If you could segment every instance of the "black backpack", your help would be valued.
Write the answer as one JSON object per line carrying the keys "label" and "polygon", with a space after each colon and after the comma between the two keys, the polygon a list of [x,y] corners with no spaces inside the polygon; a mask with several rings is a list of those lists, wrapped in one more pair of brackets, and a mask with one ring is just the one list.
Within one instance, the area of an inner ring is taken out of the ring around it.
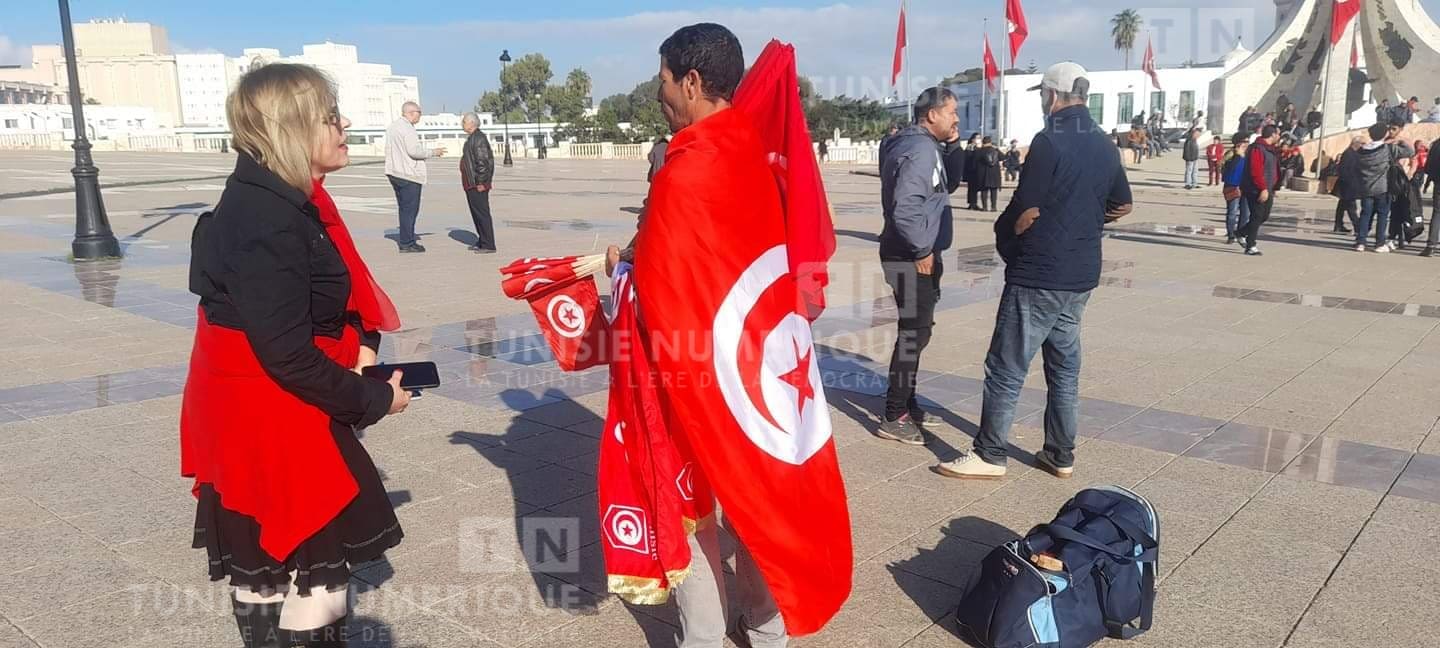
{"label": "black backpack", "polygon": [[1406,195],[1410,185],[1410,180],[1396,156],[1394,144],[1387,144],[1390,159],[1387,174],[1387,191],[1392,201]]}

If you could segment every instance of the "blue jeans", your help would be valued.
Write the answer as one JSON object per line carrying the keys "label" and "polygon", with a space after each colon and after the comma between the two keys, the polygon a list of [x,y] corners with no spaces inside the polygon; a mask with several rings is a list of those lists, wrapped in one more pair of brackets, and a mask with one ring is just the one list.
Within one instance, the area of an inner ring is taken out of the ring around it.
{"label": "blue jeans", "polygon": [[1081,366],[1081,318],[1091,293],[1040,289],[1007,284],[1001,297],[994,330],[986,359],[981,420],[974,444],[975,453],[987,463],[1005,466],[1009,433],[1014,419],[1016,404],[1035,354],[1042,349],[1047,388],[1047,403],[1044,416],[1045,443],[1044,450],[1049,460],[1059,467],[1073,466],[1078,412],[1078,385]]}
{"label": "blue jeans", "polygon": [[1376,226],[1376,247],[1383,245],[1388,240],[1389,222],[1392,200],[1388,194],[1361,198],[1359,224],[1355,231],[1355,241],[1357,245],[1363,245],[1367,236],[1371,230],[1372,224]]}
{"label": "blue jeans", "polygon": [[399,219],[399,229],[397,241],[400,246],[404,247],[415,244],[417,240],[415,230],[421,199],[423,184],[387,175],[397,199]]}
{"label": "blue jeans", "polygon": [[1198,180],[1197,176],[1198,170],[1198,161],[1185,161],[1184,181],[1186,187],[1193,187],[1198,186]]}
{"label": "blue jeans", "polygon": [[1226,226],[1227,236],[1233,237],[1238,236],[1240,231],[1247,225],[1250,218],[1249,202],[1242,196],[1226,202]]}

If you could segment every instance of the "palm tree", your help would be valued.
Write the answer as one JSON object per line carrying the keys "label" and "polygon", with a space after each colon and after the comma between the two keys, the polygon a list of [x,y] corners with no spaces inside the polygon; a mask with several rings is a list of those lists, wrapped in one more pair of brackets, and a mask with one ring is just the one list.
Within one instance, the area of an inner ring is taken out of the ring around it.
{"label": "palm tree", "polygon": [[1143,19],[1135,9],[1126,9],[1112,17],[1112,35],[1115,49],[1123,51],[1125,55],[1125,70],[1129,69],[1132,51],[1138,34],[1143,23]]}

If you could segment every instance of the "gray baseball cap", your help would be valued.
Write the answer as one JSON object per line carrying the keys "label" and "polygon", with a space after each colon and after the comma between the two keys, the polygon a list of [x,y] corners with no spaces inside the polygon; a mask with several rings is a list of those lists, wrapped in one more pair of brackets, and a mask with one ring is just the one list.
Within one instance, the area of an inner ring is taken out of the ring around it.
{"label": "gray baseball cap", "polygon": [[1088,74],[1084,68],[1077,63],[1066,61],[1051,65],[1044,74],[1040,84],[1028,89],[1032,91],[1044,88],[1059,92],[1074,93],[1076,80],[1088,79]]}

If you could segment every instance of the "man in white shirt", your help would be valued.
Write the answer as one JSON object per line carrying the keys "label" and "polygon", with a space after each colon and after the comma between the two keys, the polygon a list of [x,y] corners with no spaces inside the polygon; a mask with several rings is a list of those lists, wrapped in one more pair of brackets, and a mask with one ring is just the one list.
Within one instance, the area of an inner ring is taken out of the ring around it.
{"label": "man in white shirt", "polygon": [[1423,121],[1427,123],[1440,123],[1440,96],[1434,99],[1434,104]]}
{"label": "man in white shirt", "polygon": [[423,186],[427,180],[427,159],[444,155],[445,148],[425,149],[414,126],[420,119],[422,113],[419,104],[407,101],[402,107],[402,116],[387,128],[386,137],[385,172],[394,190],[397,200],[399,216],[399,233],[397,239],[400,253],[425,253],[425,248],[418,243],[415,231]]}

